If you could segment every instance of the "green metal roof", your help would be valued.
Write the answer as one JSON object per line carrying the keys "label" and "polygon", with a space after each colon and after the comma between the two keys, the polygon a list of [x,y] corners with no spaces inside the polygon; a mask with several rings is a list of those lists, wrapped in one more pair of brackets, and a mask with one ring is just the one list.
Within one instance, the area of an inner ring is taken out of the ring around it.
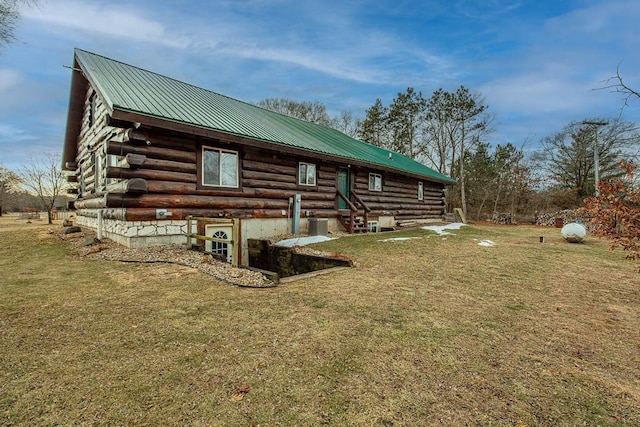
{"label": "green metal roof", "polygon": [[340,131],[277,113],[204,89],[76,48],[75,57],[80,67],[103,97],[112,112],[118,110],[162,119],[197,127],[246,137],[349,160],[355,160],[446,183],[454,183],[454,180],[406,156],[352,138]]}

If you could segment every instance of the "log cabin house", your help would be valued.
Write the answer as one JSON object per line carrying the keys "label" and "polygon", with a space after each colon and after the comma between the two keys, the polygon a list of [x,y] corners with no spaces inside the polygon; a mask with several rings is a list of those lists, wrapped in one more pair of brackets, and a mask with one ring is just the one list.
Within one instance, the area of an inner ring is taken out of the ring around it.
{"label": "log cabin house", "polygon": [[79,225],[100,229],[101,235],[130,247],[186,242],[188,215],[221,219],[208,225],[199,223],[199,233],[234,243],[208,242],[209,251],[222,253],[242,265],[247,264],[247,240],[290,233],[297,226],[301,232],[320,218],[330,230],[356,231],[395,225],[395,221],[413,219],[442,219],[444,212],[444,188],[454,180],[403,155],[356,140],[336,130],[269,111],[198,87],[76,48],[71,83],[70,98],[62,166],[68,171]]}

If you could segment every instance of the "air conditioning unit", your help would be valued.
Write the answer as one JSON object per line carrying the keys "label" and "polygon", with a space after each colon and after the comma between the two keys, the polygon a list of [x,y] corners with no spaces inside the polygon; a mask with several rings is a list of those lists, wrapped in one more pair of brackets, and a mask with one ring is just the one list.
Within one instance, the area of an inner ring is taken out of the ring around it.
{"label": "air conditioning unit", "polygon": [[308,218],[308,234],[311,236],[326,236],[328,233],[328,218]]}

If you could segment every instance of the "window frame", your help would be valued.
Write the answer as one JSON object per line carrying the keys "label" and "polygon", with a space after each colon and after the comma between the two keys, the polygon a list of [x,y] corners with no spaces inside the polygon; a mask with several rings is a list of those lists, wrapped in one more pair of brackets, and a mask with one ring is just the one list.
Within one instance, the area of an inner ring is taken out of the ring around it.
{"label": "window frame", "polygon": [[[314,163],[300,161],[298,164],[298,180],[297,178],[298,185],[308,187],[317,187],[317,165]],[[309,177],[308,170],[309,165],[313,167],[313,183],[309,183],[308,180]],[[302,175],[301,173],[303,165],[305,166],[305,173],[304,178],[306,179],[302,183]]]}
{"label": "window frame", "polygon": [[110,167],[115,167],[119,164],[117,163],[125,156],[120,156],[108,154],[106,154],[105,161],[105,185],[107,186],[110,184],[118,182],[118,178],[106,178],[106,170]]}
{"label": "window frame", "polygon": [[[370,172],[369,174],[368,187],[369,191],[382,192],[382,186],[383,188],[382,179],[382,175],[383,174]],[[376,185],[376,178],[378,178],[379,182],[379,189]],[[373,187],[372,184],[372,177],[373,179]]]}
{"label": "window frame", "polygon": [[[199,171],[200,173],[199,186],[203,188],[215,188],[236,189],[240,189],[240,155],[239,151],[220,148],[206,145],[202,145],[200,148],[200,164]],[[222,169],[223,163],[219,160],[218,172],[219,184],[205,183],[205,151],[213,151],[218,153],[220,160],[222,157],[222,153],[229,153],[234,154],[236,158],[235,165],[235,185],[226,185],[222,184]]]}
{"label": "window frame", "polygon": [[423,181],[419,181],[418,184],[418,200],[420,201],[424,201],[424,183]]}
{"label": "window frame", "polygon": [[105,159],[103,157],[101,152],[98,149],[94,154],[94,191],[97,192],[106,189],[106,172],[105,167],[103,163]]}
{"label": "window frame", "polygon": [[88,124],[89,128],[93,127],[93,126],[96,122],[96,96],[97,96],[95,91],[92,91],[90,95],[89,94],[88,116]]}
{"label": "window frame", "polygon": [[[230,250],[228,242],[212,241],[211,244],[211,253],[215,254],[222,255],[228,260],[230,253],[229,255]],[[212,233],[212,237],[215,238],[228,240],[231,241],[226,230],[220,229]]]}

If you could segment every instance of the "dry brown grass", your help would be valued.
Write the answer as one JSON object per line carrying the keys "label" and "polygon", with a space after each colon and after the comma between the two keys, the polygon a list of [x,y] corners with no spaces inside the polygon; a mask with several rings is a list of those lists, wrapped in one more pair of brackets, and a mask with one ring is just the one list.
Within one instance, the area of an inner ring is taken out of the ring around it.
{"label": "dry brown grass", "polygon": [[[640,425],[640,278],[621,252],[609,251],[606,243],[591,238],[579,245],[564,243],[557,230],[528,227],[467,227],[444,239],[421,230],[344,238],[317,246],[326,251],[348,254],[358,262],[359,268],[291,283],[272,289],[238,289],[175,265],[136,265],[72,258],[64,243],[47,233],[47,226],[5,232],[0,224],[0,425],[102,424],[107,425],[486,425],[490,426],[545,425]],[[403,242],[378,242],[392,236],[421,237]],[[475,239],[491,239],[496,247],[480,247]],[[538,235],[546,235],[546,244],[538,243]]]}

